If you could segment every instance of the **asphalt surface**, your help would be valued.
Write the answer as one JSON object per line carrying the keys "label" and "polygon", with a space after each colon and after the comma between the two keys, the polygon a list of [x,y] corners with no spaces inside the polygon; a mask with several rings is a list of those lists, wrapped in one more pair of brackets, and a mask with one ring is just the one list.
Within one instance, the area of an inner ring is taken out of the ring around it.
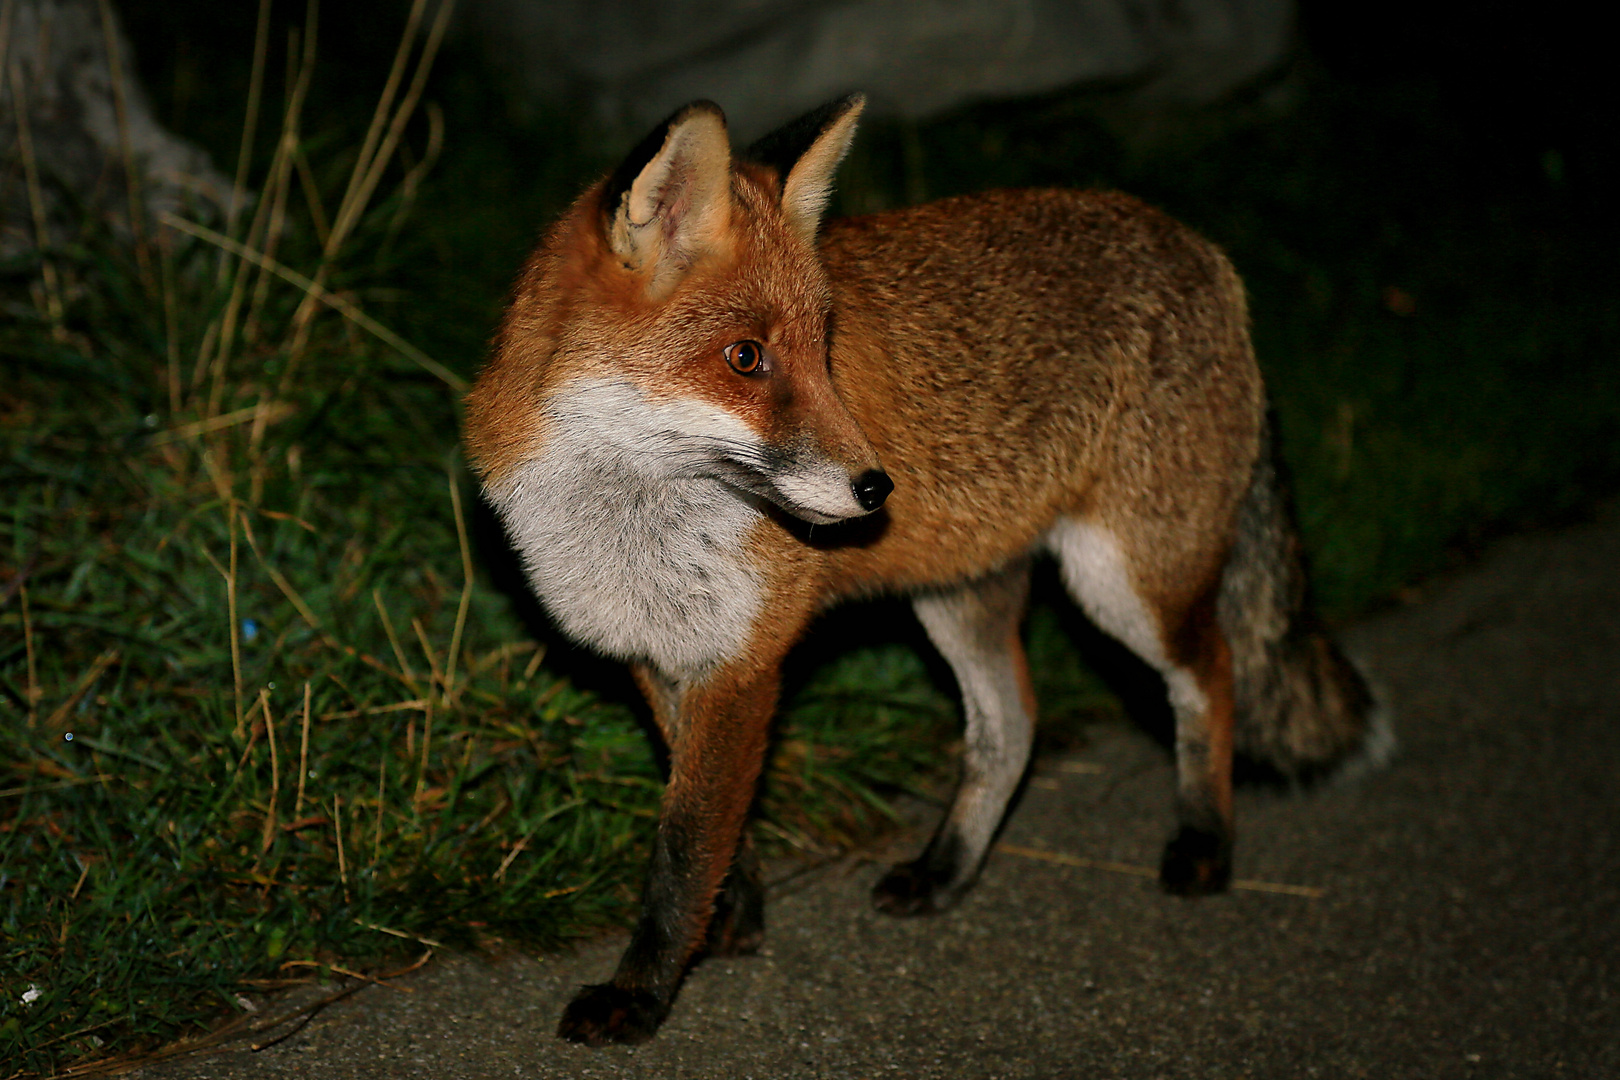
{"label": "asphalt surface", "polygon": [[[777,891],[763,956],[705,963],[691,974],[660,1036],[640,1048],[581,1049],[553,1038],[555,1019],[575,988],[611,973],[622,938],[563,956],[503,960],[439,959],[395,989],[370,987],[325,1011],[293,1037],[256,1054],[242,1046],[141,1071],[149,1079],[286,1077],[937,1078],[1620,1077],[1620,507],[1607,507],[1593,524],[1505,541],[1469,570],[1431,584],[1410,605],[1355,626],[1346,639],[1393,707],[1401,748],[1390,766],[1353,784],[1302,795],[1240,792],[1238,878],[1321,888],[1321,897],[1249,891],[1192,901],[1163,896],[1149,879],[999,851],[960,909],[930,920],[897,920],[874,913],[866,896],[881,867],[850,859]],[[1003,838],[1006,845],[1151,867],[1170,828],[1171,764],[1161,747],[1122,725],[1064,759],[1041,760]],[[898,841],[894,856],[914,852],[922,834]]]}

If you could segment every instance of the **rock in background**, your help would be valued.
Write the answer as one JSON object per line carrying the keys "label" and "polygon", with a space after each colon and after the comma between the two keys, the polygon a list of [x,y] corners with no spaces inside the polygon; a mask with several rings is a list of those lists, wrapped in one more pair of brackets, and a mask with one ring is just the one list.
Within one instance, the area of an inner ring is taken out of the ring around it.
{"label": "rock in background", "polygon": [[746,138],[853,89],[865,90],[872,113],[917,118],[975,101],[1089,85],[1122,93],[1141,108],[1208,105],[1283,64],[1293,44],[1295,10],[1290,0],[671,0],[462,0],[461,22],[529,100],[569,97],[588,103],[599,121],[633,131],[649,126],[686,101],[706,96],[723,104],[734,130]]}
{"label": "rock in background", "polygon": [[[203,151],[169,133],[154,120],[146,96],[133,78],[133,56],[110,4],[93,0],[0,0],[0,258],[10,258],[40,246],[42,231],[46,248],[67,242],[90,219],[104,221],[121,235],[131,233],[131,207],[138,207],[138,230],[151,232],[151,220],[164,211],[218,214],[229,200],[230,182],[216,171]],[[133,196],[126,178],[126,162],[134,168]]]}

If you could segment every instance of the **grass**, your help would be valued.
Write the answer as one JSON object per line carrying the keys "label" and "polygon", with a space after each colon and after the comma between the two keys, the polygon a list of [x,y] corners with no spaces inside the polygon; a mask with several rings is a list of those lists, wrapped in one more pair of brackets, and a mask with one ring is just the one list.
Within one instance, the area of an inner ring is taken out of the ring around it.
{"label": "grass", "polygon": [[[0,269],[0,867],[0,1072],[47,1072],[152,1047],[240,1010],[239,994],[312,977],[326,965],[382,964],[443,946],[548,948],[623,922],[632,910],[660,787],[658,758],[622,671],[569,648],[534,610],[456,455],[456,385],[470,378],[509,277],[533,234],[611,155],[565,119],[493,119],[472,68],[454,58],[413,104],[409,63],[381,116],[403,115],[399,145],[364,153],[372,112],[331,107],[367,71],[381,90],[393,55],[380,52],[328,87],[305,26],[284,72],[272,61],[246,185],[260,194],[227,232],[254,254],[242,258],[197,229],[162,231],[140,252],[91,223],[76,241]],[[1576,509],[1620,477],[1616,317],[1605,227],[1591,228],[1580,193],[1539,155],[1515,164],[1512,183],[1482,184],[1445,107],[1406,87],[1368,93],[1313,75],[1292,110],[1257,122],[1240,106],[1144,148],[1060,97],[968,109],[923,125],[871,124],[846,172],[842,205],[853,211],[997,184],[1107,182],[1146,195],[1223,243],[1245,274],[1322,601],[1340,619],[1386,599],[1493,530]],[[955,715],[946,677],[899,604],[833,617],[796,657],[761,806],[760,837],[779,851],[825,852],[859,843],[886,822],[888,795],[938,782]],[[1060,742],[1120,707],[1074,653],[1070,611],[1048,585],[1031,618],[1030,643],[1048,738]],[[269,267],[269,257],[342,303],[347,314]],[[435,172],[423,171],[438,126],[445,143]],[[200,135],[227,130],[217,112],[198,116]],[[237,160],[221,135],[214,159]]]}
{"label": "grass", "polygon": [[[67,320],[68,342],[55,345],[45,324],[20,327],[35,346],[8,387],[0,484],[9,494],[0,536],[10,597],[0,658],[0,763],[0,1041],[6,1061],[40,1072],[97,1052],[171,1038],[234,1004],[239,991],[305,973],[313,962],[382,959],[410,937],[463,945],[505,941],[546,948],[623,920],[633,900],[661,782],[651,745],[615,672],[594,671],[606,694],[574,685],[562,643],[537,638],[471,564],[481,520],[455,452],[452,397],[441,383],[328,318],[313,330],[299,383],[271,409],[263,388],[227,393],[217,409],[163,409],[163,342],[129,266],[76,264],[68,252],[61,263],[72,281],[122,281],[131,307]],[[860,838],[884,810],[872,793],[929,775],[918,759],[951,710],[910,652],[892,647],[849,657],[805,682],[779,745],[764,828],[811,851]],[[217,251],[197,243],[173,254],[176,287],[212,291]],[[299,297],[289,288],[267,304],[267,322],[292,322]],[[278,344],[250,361],[274,377]],[[853,700],[839,688],[856,682],[874,691]],[[213,421],[241,421],[200,435]]]}

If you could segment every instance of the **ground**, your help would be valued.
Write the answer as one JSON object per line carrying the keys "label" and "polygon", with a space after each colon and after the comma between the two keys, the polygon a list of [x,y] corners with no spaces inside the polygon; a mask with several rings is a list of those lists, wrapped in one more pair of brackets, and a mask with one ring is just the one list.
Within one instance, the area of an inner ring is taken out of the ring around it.
{"label": "ground", "polygon": [[[570,955],[486,961],[441,957],[394,989],[371,987],[326,1010],[294,1036],[256,1054],[243,1045],[140,1072],[149,1079],[282,1077],[644,1077],[653,1078],[1332,1077],[1620,1077],[1620,599],[1620,506],[1608,506],[1583,526],[1505,540],[1470,568],[1435,582],[1344,635],[1394,712],[1401,750],[1387,768],[1354,783],[1305,794],[1241,793],[1237,878],[1321,888],[1320,897],[1243,890],[1195,902],[1166,896],[1148,879],[1000,850],[960,909],[935,919],[899,921],[875,913],[866,899],[880,863],[854,858],[783,883],[774,892],[766,952],[757,958],[707,962],[692,973],[659,1037],[643,1047],[587,1050],[554,1039],[555,1018],[578,984],[607,977],[623,941],[609,940]],[[1122,725],[1063,757],[1041,760],[1002,840],[1011,847],[1149,865],[1170,827],[1170,760],[1157,743]],[[911,853],[922,837],[910,835],[884,857]]]}

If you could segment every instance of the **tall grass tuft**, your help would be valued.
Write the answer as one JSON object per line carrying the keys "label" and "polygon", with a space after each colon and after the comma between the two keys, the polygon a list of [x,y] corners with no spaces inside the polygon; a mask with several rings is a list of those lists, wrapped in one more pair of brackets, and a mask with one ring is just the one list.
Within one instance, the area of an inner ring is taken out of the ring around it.
{"label": "tall grass tuft", "polygon": [[[0,1074],[37,1073],[150,1048],[242,1010],[241,993],[309,980],[330,964],[363,964],[449,945],[549,947],[620,923],[634,900],[661,783],[658,762],[618,671],[606,670],[594,691],[569,681],[575,664],[480,574],[490,535],[457,453],[456,405],[468,365],[434,360],[367,311],[445,132],[441,114],[421,102],[450,6],[417,2],[359,145],[339,145],[306,115],[320,26],[314,1],[287,47],[280,104],[267,89],[277,56],[262,9],[235,193],[221,218],[166,216],[145,238],[158,272],[145,274],[134,249],[96,232],[6,272],[0,396],[0,972]],[[951,708],[908,651],[890,649],[807,678],[775,759],[762,829],[779,847],[821,852],[858,840],[891,813],[879,792],[915,784]],[[871,692],[856,702],[836,689],[854,680]],[[255,152],[255,128],[273,135],[268,155]]]}

